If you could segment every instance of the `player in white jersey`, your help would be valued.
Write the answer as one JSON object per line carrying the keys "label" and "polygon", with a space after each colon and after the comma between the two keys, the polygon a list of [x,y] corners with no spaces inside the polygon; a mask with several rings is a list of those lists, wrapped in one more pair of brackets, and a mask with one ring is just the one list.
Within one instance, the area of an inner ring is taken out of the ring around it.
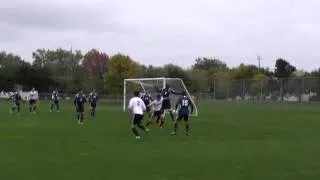
{"label": "player in white jersey", "polygon": [[142,130],[146,132],[150,131],[142,125],[141,122],[143,119],[143,115],[146,110],[146,107],[143,101],[139,96],[140,94],[139,92],[135,92],[134,95],[134,97],[130,99],[128,108],[131,112],[132,113],[132,117],[130,122],[132,130],[132,131],[136,137],[136,139],[140,139],[140,137],[136,127],[138,127]]}
{"label": "player in white jersey", "polygon": [[[151,102],[148,106],[151,107],[153,112],[151,117],[152,119],[156,118],[157,125],[158,123],[161,129],[162,128],[164,123],[164,112],[162,107],[163,99],[161,95],[159,95],[161,94],[157,95],[156,99]],[[148,127],[152,122],[152,120],[151,119],[147,122],[146,127]]]}
{"label": "player in white jersey", "polygon": [[36,88],[32,88],[32,89],[29,93],[28,98],[30,106],[29,109],[30,113],[34,113],[35,115],[36,111],[36,107],[38,98],[38,92],[34,89]]}

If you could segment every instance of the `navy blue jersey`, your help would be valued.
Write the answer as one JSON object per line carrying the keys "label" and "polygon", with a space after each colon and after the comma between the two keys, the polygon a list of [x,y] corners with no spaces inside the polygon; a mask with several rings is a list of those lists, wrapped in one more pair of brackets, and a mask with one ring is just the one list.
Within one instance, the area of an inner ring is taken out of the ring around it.
{"label": "navy blue jersey", "polygon": [[20,104],[21,98],[22,100],[20,93],[19,95],[16,91],[14,94],[9,97],[9,100],[13,100],[11,101],[15,104]]}
{"label": "navy blue jersey", "polygon": [[143,94],[141,97],[141,98],[147,107],[153,100],[150,94]]}
{"label": "navy blue jersey", "polygon": [[55,90],[52,92],[52,100],[54,101],[58,101],[59,97],[59,92]]}
{"label": "navy blue jersey", "polygon": [[80,93],[79,93],[75,95],[74,100],[74,105],[78,107],[83,107],[84,105],[87,101],[87,100],[84,94]]}
{"label": "navy blue jersey", "polygon": [[89,101],[92,105],[96,105],[97,103],[98,97],[97,93],[93,92],[91,92],[89,96]]}
{"label": "navy blue jersey", "polygon": [[159,91],[164,99],[169,99],[169,98],[172,92],[173,95],[174,94],[179,94],[177,93],[172,89],[170,88],[165,88]]}
{"label": "navy blue jersey", "polygon": [[189,114],[189,108],[191,108],[191,114],[193,111],[193,105],[191,99],[186,96],[184,96],[180,98],[179,99],[176,105],[176,110],[179,106],[180,110],[179,108],[179,113],[184,114]]}

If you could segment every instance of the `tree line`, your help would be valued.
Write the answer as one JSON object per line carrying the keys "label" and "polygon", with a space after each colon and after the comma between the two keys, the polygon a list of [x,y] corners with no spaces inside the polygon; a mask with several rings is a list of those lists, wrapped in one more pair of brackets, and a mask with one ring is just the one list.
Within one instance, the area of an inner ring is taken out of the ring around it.
{"label": "tree line", "polygon": [[[255,65],[248,65],[241,63],[239,66],[231,68],[224,61],[213,58],[201,57],[197,58],[192,66],[186,69],[174,64],[169,64],[162,66],[148,66],[140,64],[129,56],[120,53],[111,56],[103,52],[93,49],[83,54],[80,50],[70,50],[59,48],[57,49],[37,49],[32,54],[32,60],[26,61],[18,55],[4,51],[0,52],[0,90],[11,91],[15,86],[20,86],[24,90],[28,90],[33,87],[37,88],[41,92],[49,92],[54,88],[58,88],[60,91],[73,93],[82,87],[86,92],[95,87],[99,93],[114,95],[122,93],[123,85],[123,79],[128,78],[140,78],[169,77],[182,78],[188,88],[192,92],[214,92],[215,80],[227,82],[232,79],[252,79],[259,80],[291,77],[297,75],[299,71],[285,59],[281,58],[275,60],[275,69],[261,68]],[[305,72],[303,76],[320,76],[320,69],[310,72]]]}

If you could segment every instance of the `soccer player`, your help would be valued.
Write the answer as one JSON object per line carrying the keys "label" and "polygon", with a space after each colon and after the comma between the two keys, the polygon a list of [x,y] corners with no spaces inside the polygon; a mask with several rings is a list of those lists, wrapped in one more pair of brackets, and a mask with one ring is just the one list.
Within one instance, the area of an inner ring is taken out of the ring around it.
{"label": "soccer player", "polygon": [[165,88],[161,90],[157,90],[162,94],[163,99],[162,108],[165,114],[166,109],[168,111],[169,111],[171,119],[173,120],[171,121],[174,121],[174,117],[173,112],[171,106],[170,97],[171,93],[177,95],[182,94],[176,92],[172,89],[170,87],[167,83],[165,87]]}
{"label": "soccer player", "polygon": [[87,100],[84,94],[83,95],[83,90],[81,89],[80,88],[78,92],[75,96],[74,99],[74,103],[76,110],[77,119],[79,124],[83,125],[84,117],[84,105],[87,101]]}
{"label": "soccer player", "polygon": [[143,94],[142,92],[141,98],[145,104],[146,106],[146,111],[149,115],[149,118],[151,118],[152,112],[151,114],[151,109],[149,105],[153,100],[150,94],[145,92]]}
{"label": "soccer player", "polygon": [[96,89],[92,89],[92,91],[89,95],[89,99],[91,111],[91,116],[93,117],[95,116],[96,108],[97,104],[98,96],[95,90]]}
{"label": "soccer player", "polygon": [[[162,104],[163,100],[161,95],[159,95],[161,94],[157,95],[156,99],[149,104],[148,106],[153,108],[153,113],[151,117],[153,118],[151,119],[156,118],[157,124],[161,127],[159,128],[163,128],[164,122],[164,113],[162,109]],[[148,126],[153,122],[151,121],[153,120],[149,119],[146,125],[146,127],[150,127]]]}
{"label": "soccer player", "polygon": [[36,88],[32,88],[32,89],[29,93],[28,98],[30,107],[29,108],[30,113],[31,113],[35,114],[36,112],[37,104],[38,96],[38,92],[34,89]]}
{"label": "soccer player", "polygon": [[56,109],[58,113],[59,111],[59,93],[57,88],[55,88],[52,93],[52,102],[50,110],[51,113],[53,110],[54,106],[56,106]]}
{"label": "soccer player", "polygon": [[[190,135],[189,130],[189,125],[188,121],[189,117],[189,113],[192,114],[193,110],[193,105],[191,100],[186,96],[186,92],[183,92],[182,95],[181,99],[180,97],[176,105],[176,110],[174,111],[178,112],[178,116],[174,122],[174,131],[170,134],[172,135],[176,135],[177,133],[178,126],[178,122],[184,119],[185,123],[185,133],[188,137]],[[189,108],[190,106],[191,110],[190,112]],[[178,109],[179,107],[179,111],[177,111]]]}
{"label": "soccer player", "polygon": [[136,128],[137,127],[146,132],[150,131],[142,125],[141,122],[143,119],[143,115],[145,110],[146,112],[146,107],[142,99],[138,96],[141,94],[137,91],[135,92],[134,93],[134,97],[130,99],[128,108],[130,109],[132,117],[131,122],[130,121],[132,131],[137,139],[139,139],[141,138]]}
{"label": "soccer player", "polygon": [[20,111],[20,103],[22,98],[21,97],[21,96],[18,91],[16,91],[9,97],[8,101],[12,100],[13,104],[13,106],[10,111],[10,114],[13,114],[15,112],[19,113]]}

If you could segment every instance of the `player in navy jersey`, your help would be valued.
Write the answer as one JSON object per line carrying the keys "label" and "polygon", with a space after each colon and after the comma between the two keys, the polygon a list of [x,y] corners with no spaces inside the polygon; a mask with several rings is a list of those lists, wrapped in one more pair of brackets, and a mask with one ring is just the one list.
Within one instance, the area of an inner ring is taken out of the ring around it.
{"label": "player in navy jersey", "polygon": [[12,100],[11,101],[13,102],[13,106],[10,111],[10,114],[13,114],[15,112],[19,113],[20,111],[20,107],[21,99],[22,99],[20,94],[16,91],[17,92],[15,92],[9,97],[8,101]]}
{"label": "player in navy jersey", "polygon": [[174,121],[174,117],[173,112],[171,106],[170,97],[171,93],[176,95],[180,95],[182,93],[178,93],[172,89],[170,87],[167,83],[165,87],[165,88],[161,90],[158,90],[159,93],[161,93],[163,99],[162,108],[163,112],[167,111],[165,110],[169,111],[171,119],[173,120],[171,121]]}
{"label": "player in navy jersey", "polygon": [[96,89],[92,89],[92,91],[89,95],[89,99],[91,111],[91,116],[94,117],[95,115],[96,109],[98,98],[98,96],[95,90]]}
{"label": "player in navy jersey", "polygon": [[87,100],[84,94],[83,95],[83,91],[81,88],[78,93],[75,95],[74,99],[74,103],[76,110],[78,123],[82,125],[84,120],[84,105],[87,101]]}
{"label": "player in navy jersey", "polygon": [[52,97],[52,102],[50,110],[50,112],[52,112],[54,107],[56,106],[56,109],[58,113],[59,111],[59,93],[57,88],[56,88],[52,91],[52,95],[51,99]]}
{"label": "player in navy jersey", "polygon": [[185,123],[185,133],[188,137],[190,135],[189,132],[189,124],[188,122],[189,118],[189,114],[192,114],[193,110],[193,104],[189,97],[186,96],[186,92],[184,92],[183,91],[182,96],[178,101],[175,108],[178,113],[178,116],[174,122],[174,131],[170,134],[175,135],[176,135],[178,126],[178,122],[184,119]]}
{"label": "player in navy jersey", "polygon": [[150,94],[149,93],[145,93],[145,92],[141,94],[141,98],[145,104],[146,108],[146,112],[149,114],[149,118],[151,118],[152,112],[151,114],[151,109],[149,105],[153,100]]}

